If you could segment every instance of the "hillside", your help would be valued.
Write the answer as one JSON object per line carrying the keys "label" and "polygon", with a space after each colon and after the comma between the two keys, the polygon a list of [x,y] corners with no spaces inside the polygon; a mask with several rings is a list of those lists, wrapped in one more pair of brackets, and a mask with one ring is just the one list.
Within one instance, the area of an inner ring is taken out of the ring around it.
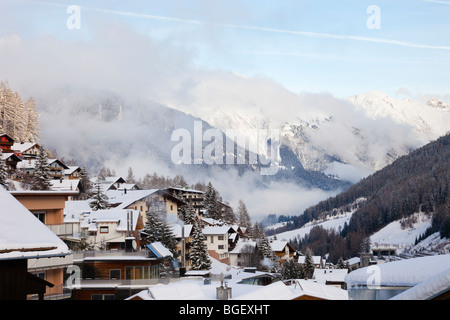
{"label": "hillside", "polygon": [[[441,238],[450,238],[450,164],[448,160],[450,156],[450,133],[440,138],[400,158],[389,165],[364,179],[352,186],[348,190],[321,202],[305,210],[303,214],[297,218],[300,225],[306,226],[313,221],[320,221],[331,215],[338,208],[344,208],[350,205],[360,198],[366,199],[351,215],[350,219],[341,225],[342,229],[337,230],[346,246],[345,254],[355,254],[360,248],[361,243],[367,238],[379,232],[372,240],[383,242],[382,228],[386,228],[383,232],[393,238],[402,225],[404,230],[415,230],[412,235],[415,239],[422,240],[428,236],[438,233]],[[326,234],[321,241],[328,241]],[[404,237],[412,237],[405,232]],[[320,229],[315,231],[320,234]],[[291,235],[296,233],[292,230]]]}

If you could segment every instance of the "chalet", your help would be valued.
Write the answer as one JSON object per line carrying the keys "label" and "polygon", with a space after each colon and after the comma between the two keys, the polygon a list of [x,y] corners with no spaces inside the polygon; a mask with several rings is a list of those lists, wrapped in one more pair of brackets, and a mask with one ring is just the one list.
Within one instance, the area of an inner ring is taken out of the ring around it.
{"label": "chalet", "polygon": [[101,179],[98,181],[96,177],[91,178],[92,185],[98,182],[101,183],[100,184],[101,190],[104,192],[111,190],[117,190],[121,188],[122,184],[126,183],[126,180],[119,176],[120,177],[105,177]]}
{"label": "chalet", "polygon": [[74,265],[78,267],[80,271],[81,279],[70,286],[73,300],[123,300],[132,295],[152,285],[170,280],[161,277],[166,271],[164,266],[164,262],[172,257],[169,251],[161,243],[154,243],[141,250],[130,252],[123,250],[95,251],[83,251],[74,253]]}
{"label": "chalet", "polygon": [[3,153],[13,153],[12,147],[14,144],[14,139],[8,135],[6,134],[0,134],[0,148]]}
{"label": "chalet", "polygon": [[90,244],[94,250],[103,249],[103,250],[120,249],[125,249],[125,239],[133,234],[137,236],[137,231],[136,227],[139,219],[139,211],[135,210],[115,209],[108,209],[106,210],[99,210],[88,213],[87,212],[80,216],[80,230],[86,238],[86,242]]}
{"label": "chalet", "polygon": [[170,187],[162,190],[170,194],[175,197],[177,197],[183,200],[186,204],[188,203],[192,205],[197,215],[200,215],[201,211],[203,208],[204,192],[199,190],[182,188]]}
{"label": "chalet", "polygon": [[229,238],[231,234],[235,233],[234,229],[229,226],[221,226],[217,227],[206,227],[202,229],[203,234],[206,236],[207,248],[208,251],[211,256],[220,261],[225,263],[229,263]]}
{"label": "chalet", "polygon": [[[38,191],[10,191],[11,195],[15,198],[56,236],[62,239],[72,235],[73,231],[69,225],[64,224],[64,211],[65,203],[69,197],[77,195],[77,192]],[[53,299],[60,298],[65,298],[63,289],[65,269],[72,264],[72,257],[65,258],[55,257],[48,259],[28,259],[28,266],[29,272],[36,274],[43,279],[54,284],[53,288],[46,291],[45,298]]]}
{"label": "chalet", "polygon": [[164,204],[164,207],[160,210],[165,210],[167,214],[176,217],[178,216],[178,206],[186,204],[183,201],[159,189],[151,189],[149,190],[129,190],[125,191],[115,190],[110,190],[105,193],[108,197],[108,201],[112,207],[120,209],[131,209],[138,210],[143,223],[145,224],[146,220],[146,215],[151,205],[158,205]]}
{"label": "chalet", "polygon": [[237,267],[246,266],[251,259],[250,258],[251,254],[253,256],[257,249],[257,243],[254,241],[244,240],[246,241],[242,240],[235,245],[234,249],[229,251],[229,257],[230,265],[233,266]]}
{"label": "chalet", "polygon": [[[65,170],[69,168],[63,163],[60,160],[56,159],[49,159],[48,161],[49,175],[54,179],[64,179],[65,175]],[[21,171],[26,174],[31,174],[34,172],[37,160],[33,159],[29,159],[21,162],[17,165],[17,168]]]}
{"label": "chalet", "polygon": [[295,250],[291,244],[287,241],[283,240],[271,240],[270,243],[272,250],[273,251],[275,255],[277,260],[280,264],[288,260],[293,259],[295,251]]}
{"label": "chalet", "polygon": [[82,169],[78,166],[68,166],[68,169],[65,169],[64,173],[65,179],[80,179],[80,173]]}
{"label": "chalet", "polygon": [[22,159],[17,155],[13,153],[2,153],[4,152],[0,153],[2,159],[6,165],[7,176],[10,180],[16,178],[16,171],[18,163],[22,161]]}
{"label": "chalet", "polygon": [[0,233],[2,238],[0,242],[0,300],[18,300],[31,299],[36,296],[40,299],[46,298],[53,289],[57,289],[60,297],[62,293],[62,266],[72,265],[71,253],[66,244],[60,239],[15,198],[0,186],[0,202],[2,206],[0,213]]}
{"label": "chalet", "polygon": [[32,159],[36,159],[36,158],[39,153],[40,145],[36,143],[29,142],[25,143],[17,143],[17,142],[13,144],[12,149],[16,155],[20,156],[21,158],[25,160]]}

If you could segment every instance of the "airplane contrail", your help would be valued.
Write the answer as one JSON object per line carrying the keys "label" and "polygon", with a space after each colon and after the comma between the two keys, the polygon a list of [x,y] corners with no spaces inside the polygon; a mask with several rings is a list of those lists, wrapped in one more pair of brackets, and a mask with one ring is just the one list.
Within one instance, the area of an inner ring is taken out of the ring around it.
{"label": "airplane contrail", "polygon": [[[193,24],[216,26],[226,28],[242,29],[275,33],[288,34],[319,39],[347,40],[368,42],[392,45],[414,48],[445,50],[450,50],[450,46],[433,45],[397,40],[383,38],[369,37],[350,35],[342,35],[336,34],[301,31],[290,30],[257,26],[234,24],[220,23],[210,22],[198,20],[178,18],[141,13],[115,10],[93,7],[86,7],[80,6],[80,9],[85,10],[96,11],[104,13],[132,17],[147,19],[169,21]],[[29,3],[53,6],[66,7],[65,5],[38,1],[18,0],[20,1]],[[434,2],[450,4],[450,2],[437,0],[423,0],[429,2]]]}

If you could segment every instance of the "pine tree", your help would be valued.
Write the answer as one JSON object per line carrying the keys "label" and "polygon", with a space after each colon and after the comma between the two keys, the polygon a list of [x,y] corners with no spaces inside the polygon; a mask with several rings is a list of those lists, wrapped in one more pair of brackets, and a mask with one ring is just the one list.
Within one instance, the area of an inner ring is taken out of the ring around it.
{"label": "pine tree", "polygon": [[147,243],[160,242],[172,253],[174,258],[178,258],[177,241],[166,219],[167,213],[166,207],[164,202],[151,200],[148,204],[149,209],[146,216],[147,220],[143,232],[143,236]]}
{"label": "pine tree", "polygon": [[207,186],[204,198],[204,206],[206,210],[209,217],[217,220],[221,219],[221,213],[219,209],[217,197],[217,192],[212,185],[210,181]]}
{"label": "pine tree", "polygon": [[346,268],[345,265],[344,261],[342,257],[341,256],[338,260],[337,264],[337,268],[340,269],[344,269]]}
{"label": "pine tree", "polygon": [[162,228],[162,224],[158,214],[158,212],[152,204],[148,204],[149,209],[146,214],[146,221],[145,225],[143,229],[143,237],[145,241],[149,244],[155,242],[160,242],[162,239],[162,234],[161,230]]}
{"label": "pine tree", "polygon": [[289,260],[285,262],[284,261],[281,271],[282,278],[285,280],[292,279],[301,279],[305,277],[304,270],[304,269],[301,265],[297,263],[292,260]]}
{"label": "pine tree", "polygon": [[85,166],[82,166],[81,170],[80,171],[80,183],[81,189],[82,191],[80,195],[80,199],[87,199],[91,197],[92,193],[92,184],[89,175]]}
{"label": "pine tree", "polygon": [[196,217],[195,210],[191,203],[189,203],[183,207],[185,207],[185,213],[184,220],[183,220],[185,224],[189,224],[194,225],[196,222]]}
{"label": "pine tree", "polygon": [[39,137],[39,122],[38,120],[39,116],[37,111],[35,102],[33,98],[29,98],[26,103],[24,108],[26,116],[25,123],[25,132],[23,136],[23,142],[34,142],[38,141]]}
{"label": "pine tree", "polygon": [[311,279],[314,273],[315,265],[314,267],[313,255],[312,251],[308,248],[306,251],[305,256],[304,272],[304,276],[308,279]]}
{"label": "pine tree", "polygon": [[5,161],[3,160],[2,155],[3,154],[1,150],[0,151],[0,185],[4,187],[7,190],[9,190],[9,188],[7,180],[7,173]]}
{"label": "pine tree", "polygon": [[43,146],[40,147],[31,181],[31,190],[50,190],[52,185],[51,180],[50,172],[48,166],[49,166],[48,161],[47,154]]}
{"label": "pine tree", "polygon": [[241,200],[239,200],[237,211],[239,223],[240,226],[248,229],[249,228],[251,227],[251,220],[249,214],[245,205],[243,201]]}
{"label": "pine tree", "polygon": [[89,204],[92,209],[95,210],[102,210],[107,209],[108,205],[108,198],[101,188],[101,184],[99,179],[97,179],[96,184],[95,182],[92,200]]}
{"label": "pine tree", "polygon": [[191,270],[207,270],[211,269],[211,261],[207,251],[206,238],[198,225],[194,224],[193,228],[193,232],[191,246],[191,252],[190,256],[191,260]]}

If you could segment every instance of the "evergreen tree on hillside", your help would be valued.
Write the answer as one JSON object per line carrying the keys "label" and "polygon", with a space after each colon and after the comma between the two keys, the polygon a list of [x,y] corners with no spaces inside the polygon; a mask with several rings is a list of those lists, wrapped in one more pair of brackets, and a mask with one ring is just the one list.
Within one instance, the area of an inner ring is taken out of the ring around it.
{"label": "evergreen tree on hillside", "polygon": [[50,171],[48,167],[49,165],[46,151],[43,146],[40,146],[39,151],[37,158],[35,167],[32,175],[31,184],[31,190],[50,190],[52,185],[51,180]]}
{"label": "evergreen tree on hillside", "polygon": [[34,101],[31,97],[28,101],[24,103],[23,99],[17,92],[13,92],[9,87],[8,82],[0,82],[0,132],[3,132],[9,135],[17,142],[36,142],[39,137],[39,130],[38,115]]}
{"label": "evergreen tree on hillside", "polygon": [[191,252],[190,256],[191,262],[191,270],[207,270],[211,269],[211,261],[207,249],[206,238],[201,229],[197,224],[194,224],[192,233]]}

